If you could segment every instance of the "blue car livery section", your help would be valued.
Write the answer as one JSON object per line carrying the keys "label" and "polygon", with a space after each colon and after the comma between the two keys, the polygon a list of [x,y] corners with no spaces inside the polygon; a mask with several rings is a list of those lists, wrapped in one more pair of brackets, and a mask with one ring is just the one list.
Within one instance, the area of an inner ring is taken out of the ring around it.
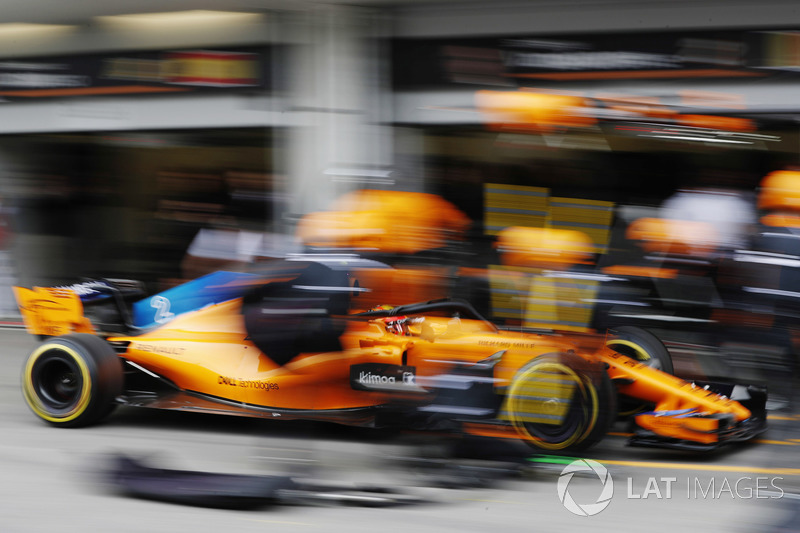
{"label": "blue car livery section", "polygon": [[139,328],[145,328],[165,324],[178,315],[239,297],[252,285],[248,282],[258,279],[258,275],[246,273],[219,271],[188,282],[133,303],[133,325]]}

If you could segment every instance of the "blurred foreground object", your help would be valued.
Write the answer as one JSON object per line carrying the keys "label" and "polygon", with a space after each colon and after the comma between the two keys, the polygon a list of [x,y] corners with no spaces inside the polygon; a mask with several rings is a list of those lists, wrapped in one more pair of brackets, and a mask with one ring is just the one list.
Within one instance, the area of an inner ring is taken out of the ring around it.
{"label": "blurred foreground object", "polygon": [[[457,250],[459,245],[464,245],[464,235],[472,222],[459,209],[439,196],[425,193],[365,189],[346,194],[333,203],[330,210],[311,213],[301,218],[296,233],[298,239],[309,251],[352,253],[386,262],[395,268],[389,269],[371,269],[361,272],[360,281],[371,290],[360,296],[358,302],[359,309],[364,310],[383,304],[399,305],[431,299],[474,293],[471,289],[461,290],[463,285],[474,281],[458,262],[464,255]],[[477,298],[468,297],[471,303],[478,305]]]}
{"label": "blurred foreground object", "polygon": [[14,238],[14,211],[6,205],[6,200],[0,196],[0,319],[17,318],[19,313],[14,301],[13,286],[17,283],[15,263],[12,253],[12,246]]}
{"label": "blurred foreground object", "polygon": [[[796,215],[800,215],[800,171],[796,170],[781,170],[772,172],[765,176],[760,185],[760,190],[758,198],[758,208],[772,213],[787,213]],[[772,220],[769,217],[767,221]]]}
{"label": "blurred foreground object", "polygon": [[688,220],[678,220],[659,218],[642,218],[635,221],[628,227],[627,236],[630,240],[639,243],[644,250],[650,253],[681,256],[707,256],[716,250],[719,242],[714,226],[708,223]]}
{"label": "blurred foreground object", "polygon": [[570,273],[575,267],[593,264],[596,249],[595,244],[585,233],[575,230],[512,226],[499,231],[495,245],[500,256],[502,265],[491,265],[489,274],[492,285],[492,307],[508,319],[506,325],[516,318],[526,328],[594,333],[588,326],[591,319],[592,309],[584,302],[592,300],[597,285],[585,279],[572,278]]}
{"label": "blurred foreground object", "polygon": [[712,226],[715,234],[706,234],[706,238],[718,248],[718,253],[729,254],[735,250],[747,247],[751,241],[757,220],[755,200],[750,193],[735,187],[735,179],[722,175],[706,175],[701,178],[702,186],[679,190],[664,202],[661,208],[661,216],[667,220],[703,222]]}
{"label": "blurred foreground object", "polygon": [[538,268],[559,269],[565,269],[577,264],[590,264],[594,251],[593,243],[584,233],[570,230],[518,227],[510,227],[499,233],[496,245],[501,254],[503,264],[508,265]]}
{"label": "blurred foreground object", "polygon": [[344,196],[337,200],[329,211],[309,214],[302,219],[296,233],[305,245],[314,248],[331,248],[360,250],[368,252],[399,253],[408,254],[440,248],[449,240],[462,238],[470,223],[466,216],[453,205],[440,197],[432,194],[396,191],[372,190],[359,190]]}
{"label": "blurred foreground object", "polygon": [[606,257],[601,272],[611,277],[601,284],[595,315],[598,329],[632,325],[648,329],[665,341],[676,354],[684,354],[683,375],[710,379],[714,376],[728,376],[733,380],[770,386],[770,409],[788,408],[797,375],[797,321],[800,316],[800,300],[797,296],[800,285],[800,241],[798,237],[800,174],[783,171],[769,175],[763,180],[758,205],[764,210],[759,229],[756,217],[756,199],[751,192],[722,186],[726,176],[709,176],[719,187],[680,191],[663,205],[658,217],[640,217],[629,222],[626,229],[627,241],[638,246],[616,263],[613,255]]}
{"label": "blurred foreground object", "polygon": [[292,237],[276,233],[246,229],[235,225],[218,224],[199,229],[181,261],[182,278],[189,280],[220,270],[229,270],[242,271],[252,266],[256,262],[285,256],[300,251],[298,244]]}
{"label": "blurred foreground object", "polygon": [[738,254],[735,259],[747,276],[743,277],[742,288],[748,299],[768,310],[774,319],[770,332],[781,340],[781,346],[787,354],[781,365],[773,369],[775,390],[779,392],[780,400],[790,406],[796,404],[798,369],[800,362],[800,287],[800,171],[793,169],[773,171],[763,178],[759,191],[758,205],[762,212],[760,229],[749,249]]}
{"label": "blurred foreground object", "polygon": [[120,455],[114,458],[104,474],[114,489],[124,495],[144,499],[202,507],[245,510],[280,505],[338,504],[371,507],[383,507],[424,503],[422,499],[395,486],[390,487],[362,484],[349,484],[306,479],[305,476],[240,474],[195,471],[156,467],[142,460]]}

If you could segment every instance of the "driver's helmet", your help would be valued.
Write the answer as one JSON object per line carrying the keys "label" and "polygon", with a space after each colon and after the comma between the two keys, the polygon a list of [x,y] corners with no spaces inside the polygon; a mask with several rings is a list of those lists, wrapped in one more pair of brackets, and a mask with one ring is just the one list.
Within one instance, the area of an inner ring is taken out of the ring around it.
{"label": "driver's helmet", "polygon": [[[404,315],[399,316],[391,316],[378,319],[380,321],[384,323],[387,331],[399,335],[408,335],[409,333],[407,325],[408,317]],[[394,306],[383,304],[385,305],[378,305],[370,309],[370,311],[388,311],[394,309]]]}
{"label": "driver's helmet", "polygon": [[381,319],[384,323],[387,330],[398,335],[409,335],[408,325],[407,327],[408,317],[406,316],[394,316]]}
{"label": "driver's helmet", "polygon": [[783,211],[800,212],[800,171],[796,170],[782,170],[769,173],[763,179],[760,184],[760,189],[758,199],[758,205],[759,209],[771,211]]}

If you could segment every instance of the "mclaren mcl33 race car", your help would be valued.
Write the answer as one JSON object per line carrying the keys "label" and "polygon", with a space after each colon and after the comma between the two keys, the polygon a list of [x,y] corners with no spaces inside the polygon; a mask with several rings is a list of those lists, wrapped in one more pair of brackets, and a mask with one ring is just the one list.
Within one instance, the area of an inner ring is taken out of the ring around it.
{"label": "mclaren mcl33 race car", "polygon": [[22,387],[27,404],[38,417],[54,426],[75,427],[98,423],[119,405],[279,419],[304,419],[364,426],[450,429],[478,435],[522,439],[534,447],[547,450],[579,450],[600,441],[618,417],[618,405],[638,402],[641,407],[631,419],[636,429],[629,444],[709,450],[726,443],[751,439],[766,429],[765,390],[756,386],[687,382],[664,371],[672,367],[664,346],[646,331],[623,327],[604,336],[503,331],[480,316],[468,302],[444,299],[394,307],[382,306],[360,309],[359,296],[371,290],[359,281],[361,274],[374,281],[385,265],[340,257],[322,261],[303,258],[267,263],[257,273],[217,272],[146,298],[130,280],[97,280],[61,288],[14,288],[28,331],[43,339],[24,364]]}

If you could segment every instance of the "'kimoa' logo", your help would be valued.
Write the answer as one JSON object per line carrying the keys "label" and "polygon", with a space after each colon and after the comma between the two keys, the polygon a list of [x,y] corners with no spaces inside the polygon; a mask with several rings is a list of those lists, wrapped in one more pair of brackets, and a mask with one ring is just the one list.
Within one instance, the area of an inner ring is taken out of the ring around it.
{"label": "'kimoa' logo", "polygon": [[396,381],[395,377],[383,376],[362,371],[359,375],[358,382],[362,384],[382,384],[395,383]]}

